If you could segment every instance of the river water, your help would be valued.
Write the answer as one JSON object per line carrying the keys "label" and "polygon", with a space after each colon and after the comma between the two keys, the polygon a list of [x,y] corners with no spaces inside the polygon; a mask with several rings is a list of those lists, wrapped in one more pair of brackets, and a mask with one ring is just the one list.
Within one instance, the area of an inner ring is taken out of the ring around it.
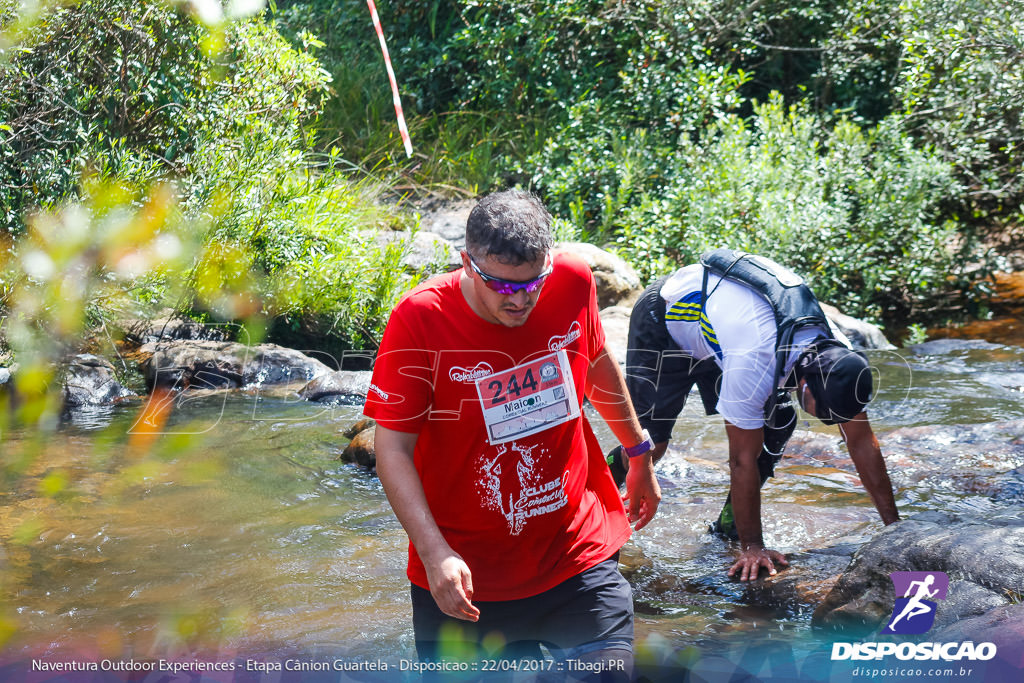
{"label": "river water", "polygon": [[[413,657],[408,587],[404,574],[406,539],[375,476],[338,459],[346,441],[339,435],[359,416],[359,407],[323,407],[286,395],[238,394],[197,395],[179,403],[154,446],[144,451],[131,434],[140,403],[74,416],[43,443],[9,432],[2,443],[7,463],[22,457],[23,474],[9,478],[0,500],[0,631],[7,659],[255,658],[262,661],[347,659],[397,661]],[[645,658],[684,660],[696,653],[722,652],[753,635],[807,645],[811,611],[854,548],[882,527],[833,428],[802,419],[786,456],[762,493],[766,543],[789,555],[801,587],[779,590],[746,587],[725,577],[732,550],[705,532],[729,488],[725,436],[720,417],[703,417],[693,399],[675,428],[673,446],[658,470],[664,497],[658,517],[625,547],[622,564],[636,592],[638,647]],[[870,354],[879,374],[877,395],[868,413],[883,444],[903,517],[930,509],[980,511],[1021,505],[1019,497],[1001,495],[1001,474],[1024,465],[1024,348],[969,342],[933,342],[911,349]],[[592,421],[604,446],[612,446],[611,435],[596,416]]]}

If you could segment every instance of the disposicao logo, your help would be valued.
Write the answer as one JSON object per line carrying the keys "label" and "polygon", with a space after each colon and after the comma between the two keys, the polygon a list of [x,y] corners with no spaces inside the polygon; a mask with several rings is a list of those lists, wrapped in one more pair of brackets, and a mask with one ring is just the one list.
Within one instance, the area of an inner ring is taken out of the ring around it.
{"label": "disposicao logo", "polygon": [[[949,578],[944,572],[894,572],[889,575],[895,589],[896,598],[891,617],[879,634],[886,635],[916,635],[925,633],[933,627],[937,608],[937,601],[946,599],[949,586]],[[934,642],[887,642],[833,643],[831,660],[879,660],[888,656],[894,656],[900,660],[986,661],[992,659],[998,653],[995,644],[988,642],[979,643],[965,642]]]}
{"label": "disposicao logo", "polygon": [[891,619],[881,633],[886,634],[901,634],[905,635],[922,634],[928,631],[933,625],[937,607],[936,600],[945,600],[950,582],[948,576],[942,572],[893,572],[889,575],[895,589],[896,599]]}

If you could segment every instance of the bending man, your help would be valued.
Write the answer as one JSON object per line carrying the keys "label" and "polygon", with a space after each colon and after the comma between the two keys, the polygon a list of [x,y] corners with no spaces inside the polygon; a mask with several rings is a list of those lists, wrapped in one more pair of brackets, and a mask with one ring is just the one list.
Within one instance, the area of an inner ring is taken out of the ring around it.
{"label": "bending man", "polygon": [[[771,475],[795,426],[796,413],[788,394],[794,390],[803,409],[827,424],[837,424],[861,479],[885,525],[899,520],[892,489],[882,454],[864,410],[872,394],[872,377],[865,357],[837,339],[812,292],[796,274],[765,258],[720,248],[702,256],[701,263],[685,267],[649,286],[635,305],[631,316],[627,356],[627,385],[641,423],[653,435],[655,462],[665,453],[674,423],[692,387],[697,385],[707,414],[722,413],[729,443],[730,494],[712,530],[740,543],[741,553],[728,572],[744,581],[756,579],[762,567],[776,574],[775,564],[788,564],[782,554],[764,547],[760,511],[760,488]],[[617,479],[621,478],[626,460],[616,448],[607,459]]]}

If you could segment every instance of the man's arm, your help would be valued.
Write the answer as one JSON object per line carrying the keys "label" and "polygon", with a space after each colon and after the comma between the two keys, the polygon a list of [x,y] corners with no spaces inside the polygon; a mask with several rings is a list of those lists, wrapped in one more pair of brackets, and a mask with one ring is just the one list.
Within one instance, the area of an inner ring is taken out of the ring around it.
{"label": "man's arm", "polygon": [[[643,440],[642,429],[638,421],[627,391],[621,369],[605,346],[590,366],[586,383],[588,398],[622,445],[631,446],[638,444]],[[654,517],[661,499],[661,492],[654,473],[653,452],[630,459],[626,480],[629,520],[636,530],[643,528]]]}
{"label": "man's arm", "polygon": [[741,555],[728,571],[730,578],[738,573],[741,581],[757,579],[761,566],[767,568],[772,576],[777,573],[774,564],[789,565],[782,554],[764,547],[760,511],[760,478],[757,466],[757,459],[763,444],[763,429],[742,429],[726,421],[725,425],[729,443],[729,454],[731,497],[735,523],[741,544]]}
{"label": "man's arm", "polygon": [[407,533],[426,569],[431,593],[441,611],[452,617],[470,621],[478,621],[479,611],[471,602],[473,592],[471,572],[464,561],[446,542],[431,513],[413,458],[417,434],[392,430],[377,424],[374,442],[377,472],[394,512]]}
{"label": "man's arm", "polygon": [[868,420],[866,413],[862,412],[849,422],[840,424],[839,428],[863,484],[880,515],[884,524],[888,525],[899,520],[891,483],[880,447]]}

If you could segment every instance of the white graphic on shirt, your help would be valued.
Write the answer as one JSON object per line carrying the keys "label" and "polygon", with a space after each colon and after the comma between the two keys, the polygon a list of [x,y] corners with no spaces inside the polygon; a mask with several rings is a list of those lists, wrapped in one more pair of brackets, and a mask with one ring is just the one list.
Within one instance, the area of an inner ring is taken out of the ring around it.
{"label": "white graphic on shirt", "polygon": [[485,362],[481,362],[471,369],[467,369],[459,366],[452,366],[449,371],[449,377],[453,382],[472,383],[477,379],[493,374],[494,371],[492,366]]}
{"label": "white graphic on shirt", "polygon": [[385,400],[389,400],[389,393],[385,392],[378,387],[374,384],[370,383],[368,388],[372,391],[376,393]]}
{"label": "white graphic on shirt", "polygon": [[565,491],[565,480],[568,474],[546,481],[539,481],[542,475],[537,472],[537,461],[544,453],[533,454],[540,444],[525,447],[514,441],[510,447],[506,444],[496,446],[493,457],[489,458],[485,455],[481,458],[481,469],[482,477],[477,485],[485,508],[499,511],[508,523],[510,533],[516,537],[522,532],[528,519],[555,511],[567,505],[568,501]]}
{"label": "white graphic on shirt", "polygon": [[582,329],[579,321],[573,321],[565,335],[554,335],[549,339],[548,348],[549,351],[556,351],[564,348],[573,342],[579,339],[582,335]]}

